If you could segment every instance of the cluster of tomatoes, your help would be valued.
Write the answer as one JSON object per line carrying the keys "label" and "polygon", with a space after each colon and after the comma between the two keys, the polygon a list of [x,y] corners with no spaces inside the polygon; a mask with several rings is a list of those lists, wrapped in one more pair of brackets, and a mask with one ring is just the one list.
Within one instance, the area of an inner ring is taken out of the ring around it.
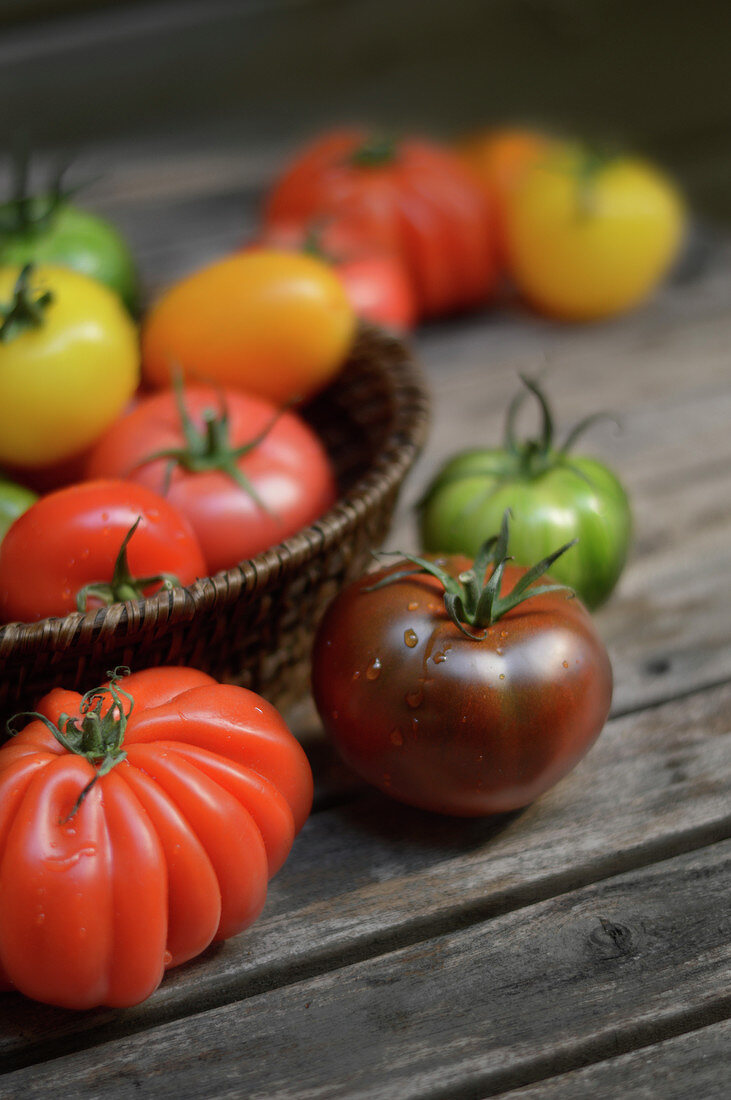
{"label": "cluster of tomatoes", "polygon": [[563,320],[592,320],[621,312],[641,303],[668,270],[681,246],[685,219],[682,199],[673,184],[658,169],[635,157],[605,155],[580,144],[521,129],[486,132],[450,148],[417,138],[398,139],[354,129],[325,134],[306,148],[272,189],[265,206],[265,226],[260,241],[271,246],[311,250],[334,261],[358,310],[372,320],[404,330],[420,320],[483,306],[512,285],[533,308]]}
{"label": "cluster of tomatoes", "polygon": [[[670,186],[643,165],[605,161],[538,135],[500,135],[451,152],[425,141],[376,139],[356,131],[328,135],[306,150],[271,191],[259,240],[170,287],[144,318],[138,340],[134,264],[114,229],[70,205],[58,189],[42,199],[16,198],[0,212],[0,462],[45,495],[8,480],[0,485],[0,619],[30,621],[145,595],[234,565],[310,523],[333,503],[337,487],[327,454],[291,406],[327,384],[347,356],[359,314],[402,331],[422,319],[481,305],[507,270],[528,299],[556,316],[584,318],[614,312],[637,302],[666,268],[678,241],[683,214]],[[384,793],[426,810],[472,816],[521,808],[567,774],[599,735],[609,709],[613,680],[607,654],[586,609],[606,600],[622,571],[630,535],[630,505],[611,470],[571,450],[592,416],[557,444],[547,398],[538,382],[528,379],[508,411],[503,446],[457,454],[438,475],[420,503],[422,541],[429,556],[406,556],[344,589],[324,616],[313,651],[313,692],[325,728],[350,766]],[[137,1003],[156,989],[165,971],[249,925],[262,910],[268,878],[281,866],[312,805],[312,777],[304,753],[272,706],[252,693],[184,667],[118,671],[83,696],[56,687],[18,725],[0,760],[0,986],[70,1008]],[[537,401],[543,421],[537,438],[519,439],[515,422],[528,393]]]}

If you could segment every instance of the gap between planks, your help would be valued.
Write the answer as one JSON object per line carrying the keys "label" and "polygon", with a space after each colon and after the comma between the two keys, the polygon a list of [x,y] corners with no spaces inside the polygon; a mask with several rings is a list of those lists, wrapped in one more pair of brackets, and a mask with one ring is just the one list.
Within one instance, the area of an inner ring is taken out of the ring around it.
{"label": "gap between planks", "polygon": [[471,1100],[562,1073],[728,1018],[731,1008],[728,980],[731,958],[723,903],[731,872],[731,843],[726,842],[622,875],[456,933],[451,933],[320,977],[158,1027],[148,1032],[0,1079],[1,1095],[54,1096],[53,1083],[62,1079],[64,1094],[81,1098],[95,1095],[134,1096],[142,1081],[159,1096],[272,1096],[295,1099],[339,1097]]}

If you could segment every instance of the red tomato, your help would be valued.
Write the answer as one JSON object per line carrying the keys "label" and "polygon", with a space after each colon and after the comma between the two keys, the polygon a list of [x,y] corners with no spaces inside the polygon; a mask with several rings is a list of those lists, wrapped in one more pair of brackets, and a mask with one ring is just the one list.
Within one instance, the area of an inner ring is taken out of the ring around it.
{"label": "red tomato", "polygon": [[[127,477],[160,493],[188,519],[199,540],[209,573],[229,568],[283,540],[321,516],[336,500],[335,478],[324,447],[303,420],[291,411],[278,412],[268,400],[236,391],[189,386],[181,399],[174,391],[164,391],[144,399],[129,413],[117,421],[90,453],[87,468],[88,477]],[[152,458],[158,452],[169,452],[176,457]]]}
{"label": "red tomato", "polygon": [[247,689],[220,684],[194,669],[168,667],[142,671],[83,696],[57,687],[42,699],[37,716],[0,751],[0,987],[12,987],[37,1000],[74,1009],[135,1004],[151,995],[166,970],[198,955],[213,939],[226,939],[252,924],[264,905],[268,879],[282,865],[312,803],[312,776],[303,751],[274,707]]}
{"label": "red tomato", "polygon": [[[447,814],[474,816],[510,811],[531,802],[571,770],[597,737],[609,711],[612,679],[608,656],[583,605],[567,590],[544,584],[529,590],[529,598],[485,627],[459,626],[452,619],[442,582],[432,575],[420,575],[404,562],[380,573],[368,575],[345,589],[327,611],[316,638],[313,659],[313,693],[323,724],[346,762],[363,778],[396,799],[421,808]],[[503,563],[498,591],[507,596],[528,571]],[[463,580],[470,560],[458,557],[441,562],[452,578]],[[484,563],[474,571],[473,584],[486,577]],[[374,585],[395,574],[396,580],[374,590]]]}
{"label": "red tomato", "polygon": [[347,130],[326,134],[303,151],[276,185],[268,200],[266,223],[290,222],[309,223],[313,217],[335,216],[356,219],[376,246],[394,250],[401,256],[411,276],[420,313],[425,316],[442,314],[479,305],[489,297],[496,279],[492,220],[487,199],[454,154],[434,143],[411,138],[400,141],[382,141],[361,130]]}
{"label": "red tomato", "polygon": [[[143,486],[120,480],[97,480],[63,488],[40,499],[12,524],[0,546],[0,621],[32,621],[77,610],[77,598],[82,589],[91,585],[86,606],[92,607],[151,594],[163,584],[168,574],[184,586],[207,573],[199,543],[188,521],[160,495]],[[131,536],[121,568],[114,572],[124,540],[138,520],[138,525]]]}

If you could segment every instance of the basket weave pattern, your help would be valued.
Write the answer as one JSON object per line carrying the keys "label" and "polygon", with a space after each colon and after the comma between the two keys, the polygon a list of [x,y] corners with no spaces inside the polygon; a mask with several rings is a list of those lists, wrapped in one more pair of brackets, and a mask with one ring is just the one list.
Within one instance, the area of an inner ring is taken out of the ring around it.
{"label": "basket weave pattern", "polygon": [[339,501],[326,515],[284,542],[230,570],[144,600],[113,604],[107,608],[29,624],[9,624],[0,628],[0,742],[4,737],[4,720],[13,713],[34,707],[39,697],[56,685],[84,691],[103,681],[109,669],[122,664],[137,669],[163,664],[189,664],[222,680],[250,687],[281,707],[297,699],[307,688],[311,645],[317,624],[329,601],[347,581],[359,575],[369,562],[369,551],[381,544],[387,533],[400,486],[424,443],[428,420],[428,401],[421,375],[401,343],[363,325],[349,361],[335,382],[303,411],[306,418],[322,438],[333,461],[339,484]]}

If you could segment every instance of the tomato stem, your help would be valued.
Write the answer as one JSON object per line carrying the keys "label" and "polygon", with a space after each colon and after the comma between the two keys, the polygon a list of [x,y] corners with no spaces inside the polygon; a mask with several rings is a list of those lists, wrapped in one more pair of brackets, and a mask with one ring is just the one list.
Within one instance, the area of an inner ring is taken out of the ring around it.
{"label": "tomato stem", "polygon": [[40,328],[44,324],[46,310],[53,300],[53,294],[48,290],[40,292],[34,297],[35,292],[31,286],[34,265],[28,263],[22,269],[15,283],[12,300],[6,305],[0,304],[0,342],[8,343],[26,330]]}
{"label": "tomato stem", "polygon": [[[13,716],[6,725],[9,735],[16,735],[15,721],[22,718],[41,720],[68,753],[85,757],[96,769],[96,773],[81,791],[69,813],[59,824],[65,824],[76,814],[90,790],[98,780],[127,756],[122,746],[129,717],[134,707],[134,698],[118,685],[119,680],[131,672],[125,665],[107,673],[109,682],[87,692],[82,698],[78,716],[60,715],[56,724],[40,712],[22,712]],[[125,713],[123,695],[129,702],[129,708]],[[112,703],[101,713],[110,695]]]}
{"label": "tomato stem", "polygon": [[174,375],[173,385],[185,443],[184,447],[164,449],[153,453],[140,460],[137,467],[164,458],[169,460],[163,492],[168,492],[173,471],[177,465],[190,472],[217,470],[225,472],[267,514],[273,514],[261,498],[250,480],[238,465],[239,460],[260,445],[290,406],[291,402],[278,409],[260,432],[249,441],[237,447],[231,445],[229,414],[225,394],[220,393],[220,410],[208,409],[202,413],[202,429],[196,426],[185,404],[183,377],[178,370]]}
{"label": "tomato stem", "polygon": [[[511,559],[508,555],[510,509],[505,509],[499,534],[488,539],[481,546],[471,567],[456,578],[436,563],[415,555],[393,552],[397,556],[405,558],[417,567],[392,573],[362,591],[368,592],[376,590],[418,573],[426,573],[438,579],[443,584],[445,607],[452,621],[463,634],[475,641],[484,640],[490,626],[527,599],[553,591],[567,590],[574,596],[573,590],[564,585],[551,584],[532,587],[539,578],[545,574],[556,560],[576,543],[577,539],[570,541],[528,569],[505,597],[500,594],[505,566]],[[392,555],[376,553],[377,558]]]}
{"label": "tomato stem", "polygon": [[125,535],[116,558],[112,577],[109,582],[90,582],[81,588],[76,596],[77,609],[82,612],[87,610],[89,598],[93,597],[106,606],[113,603],[144,598],[145,590],[156,584],[163,590],[179,587],[181,582],[177,576],[169,573],[162,573],[145,577],[136,577],[131,573],[127,556],[127,548],[142,519],[141,514]]}
{"label": "tomato stem", "polygon": [[397,141],[394,136],[381,133],[376,133],[368,137],[348,158],[348,163],[353,166],[364,168],[381,168],[391,163],[396,159],[397,151]]}

